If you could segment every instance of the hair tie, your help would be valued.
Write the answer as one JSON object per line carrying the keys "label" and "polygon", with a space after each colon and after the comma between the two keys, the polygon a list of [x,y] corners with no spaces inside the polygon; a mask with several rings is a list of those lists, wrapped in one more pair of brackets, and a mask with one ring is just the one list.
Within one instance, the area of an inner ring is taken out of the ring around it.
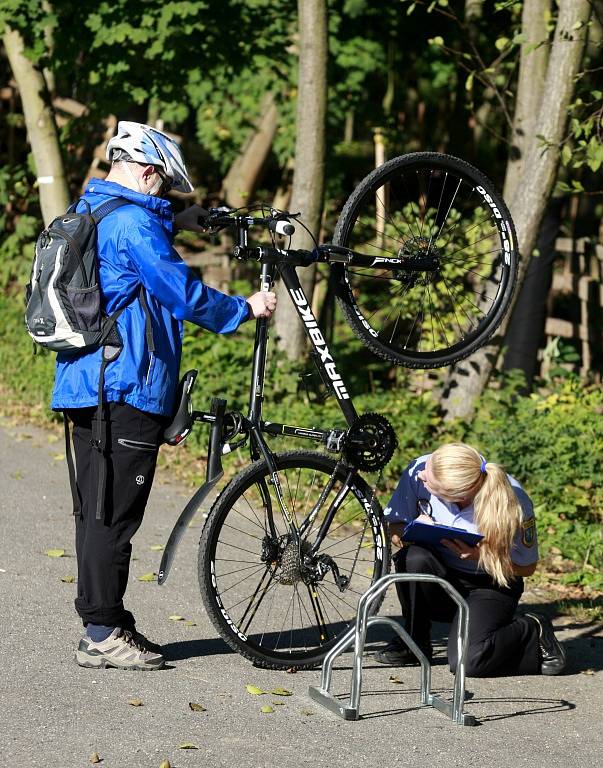
{"label": "hair tie", "polygon": [[485,458],[483,457],[481,457],[482,459],[480,467],[480,471],[482,474],[486,474],[486,466],[487,462]]}

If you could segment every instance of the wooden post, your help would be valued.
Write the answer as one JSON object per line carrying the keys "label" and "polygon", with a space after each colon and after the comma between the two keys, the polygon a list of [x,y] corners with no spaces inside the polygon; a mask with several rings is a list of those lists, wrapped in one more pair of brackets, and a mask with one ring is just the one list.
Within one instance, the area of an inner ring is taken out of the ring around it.
{"label": "wooden post", "polygon": [[[381,250],[384,248],[385,224],[388,207],[388,190],[385,185],[377,190],[375,203],[376,209],[375,238],[377,248]],[[382,128],[376,126],[373,131],[375,150],[375,169],[384,164],[386,160],[386,150],[384,133]]]}

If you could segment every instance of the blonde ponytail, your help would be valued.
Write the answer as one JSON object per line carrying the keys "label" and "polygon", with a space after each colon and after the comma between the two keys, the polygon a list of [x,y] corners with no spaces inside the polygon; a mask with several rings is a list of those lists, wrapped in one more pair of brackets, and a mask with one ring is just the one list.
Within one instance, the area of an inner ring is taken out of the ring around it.
{"label": "blonde ponytail", "polygon": [[464,443],[451,443],[439,447],[430,457],[430,468],[443,497],[451,501],[473,498],[475,524],[484,538],[481,544],[478,565],[500,586],[508,586],[508,581],[513,575],[513,566],[510,554],[513,540],[522,522],[522,512],[521,507],[504,470],[500,465],[485,461],[476,449]]}

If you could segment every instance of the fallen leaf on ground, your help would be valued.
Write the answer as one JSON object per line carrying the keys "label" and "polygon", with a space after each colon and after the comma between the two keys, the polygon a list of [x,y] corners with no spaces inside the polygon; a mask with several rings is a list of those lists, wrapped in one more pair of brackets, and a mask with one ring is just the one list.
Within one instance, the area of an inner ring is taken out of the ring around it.
{"label": "fallen leaf on ground", "polygon": [[144,582],[152,582],[157,580],[157,573],[153,572],[154,573],[147,573],[142,575],[138,577],[138,580]]}
{"label": "fallen leaf on ground", "polygon": [[51,434],[47,436],[47,442],[50,443],[54,443],[58,442],[60,438],[56,435]]}
{"label": "fallen leaf on ground", "polygon": [[254,685],[248,684],[246,686],[246,691],[252,695],[262,695],[266,693],[267,692]]}
{"label": "fallen leaf on ground", "polygon": [[61,461],[65,459],[65,455],[64,453],[54,454],[53,459],[56,461]]}
{"label": "fallen leaf on ground", "polygon": [[160,544],[158,545],[151,545],[150,548],[151,551],[160,551],[164,550],[165,546],[165,545]]}
{"label": "fallen leaf on ground", "polygon": [[74,583],[76,578],[72,575],[68,575],[66,576],[60,577],[60,580],[64,583]]}
{"label": "fallen leaf on ground", "polygon": [[582,674],[589,675],[594,675],[594,670],[589,668],[589,669],[584,670],[583,669]]}
{"label": "fallen leaf on ground", "polygon": [[301,710],[301,714],[305,716],[309,716],[314,715],[314,712],[310,710]]}
{"label": "fallen leaf on ground", "polygon": [[390,676],[389,679],[390,682],[397,684],[403,684],[403,683],[402,679],[398,676]]}
{"label": "fallen leaf on ground", "polygon": [[275,712],[274,708],[268,705],[265,705],[261,707],[261,712],[265,714],[273,713]]}
{"label": "fallen leaf on ground", "polygon": [[271,694],[281,696],[289,696],[294,695],[289,690],[279,687],[276,688],[270,691]]}
{"label": "fallen leaf on ground", "polygon": [[195,750],[199,749],[199,747],[193,743],[189,742],[185,742],[179,745],[179,749],[195,749]]}
{"label": "fallen leaf on ground", "polygon": [[196,622],[192,620],[188,620],[184,621],[184,626],[197,626]]}
{"label": "fallen leaf on ground", "polygon": [[171,768],[171,764],[169,760],[165,759],[160,765],[159,768]]}
{"label": "fallen leaf on ground", "polygon": [[17,471],[12,474],[11,473],[11,478],[16,480],[20,480],[23,479],[23,474],[21,471]]}
{"label": "fallen leaf on ground", "polygon": [[183,616],[177,615],[171,615],[167,618],[170,620],[176,622],[185,621],[185,619]]}
{"label": "fallen leaf on ground", "polygon": [[141,699],[137,698],[131,698],[133,699],[129,699],[127,703],[130,705],[134,707],[138,707],[143,706],[143,702]]}
{"label": "fallen leaf on ground", "polygon": [[46,549],[43,553],[49,557],[55,558],[59,558],[65,556],[65,550],[63,549]]}
{"label": "fallen leaf on ground", "polygon": [[98,753],[95,752],[90,755],[89,762],[94,764],[99,763],[101,762],[101,758],[99,757]]}
{"label": "fallen leaf on ground", "polygon": [[193,711],[199,711],[201,712],[206,711],[206,708],[200,704],[193,702],[189,702],[189,708]]}

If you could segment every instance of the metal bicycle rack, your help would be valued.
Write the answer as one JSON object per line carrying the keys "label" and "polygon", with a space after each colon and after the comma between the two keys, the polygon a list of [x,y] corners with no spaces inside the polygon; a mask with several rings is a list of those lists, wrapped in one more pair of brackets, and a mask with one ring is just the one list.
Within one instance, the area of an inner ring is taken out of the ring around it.
{"label": "metal bicycle rack", "polygon": [[[408,646],[420,662],[421,670],[421,682],[420,703],[425,706],[431,706],[448,716],[459,725],[476,725],[475,716],[463,712],[465,692],[465,668],[468,632],[468,607],[466,602],[456,590],[442,578],[429,574],[394,573],[384,576],[369,588],[359,600],[356,625],[350,629],[328,653],[323,662],[320,687],[309,686],[309,695],[316,702],[335,714],[347,720],[358,720],[362,685],[362,661],[368,627],[383,623],[392,628]],[[394,583],[403,581],[416,581],[436,583],[443,587],[459,607],[459,616],[457,636],[458,661],[454,681],[452,703],[431,692],[431,663],[402,626],[390,617],[367,616],[375,600]],[[333,664],[336,658],[354,644],[354,656],[350,698],[348,704],[336,698],[330,692]]]}

